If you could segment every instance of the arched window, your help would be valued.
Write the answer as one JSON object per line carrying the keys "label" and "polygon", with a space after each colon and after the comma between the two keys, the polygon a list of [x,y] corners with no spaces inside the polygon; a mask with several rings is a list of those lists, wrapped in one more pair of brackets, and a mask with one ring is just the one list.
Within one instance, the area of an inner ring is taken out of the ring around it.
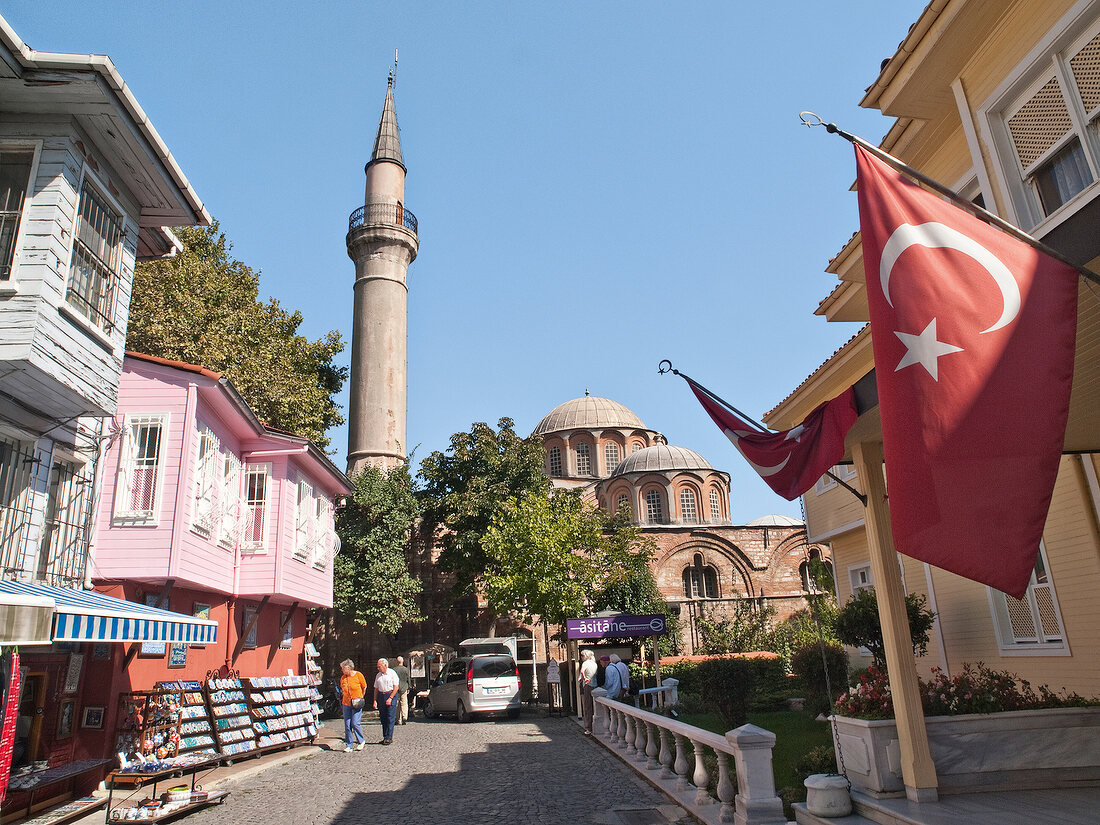
{"label": "arched window", "polygon": [[694,554],[692,565],[685,568],[682,574],[683,593],[686,598],[718,598],[718,591],[717,572],[713,566],[704,564],[702,554]]}
{"label": "arched window", "polygon": [[694,491],[688,488],[683,488],[680,493],[680,503],[681,519],[683,523],[693,524],[698,522],[698,517],[696,501],[696,497]]}
{"label": "arched window", "polygon": [[719,492],[712,487],[709,493],[710,509],[710,517],[712,522],[716,522],[721,521],[722,517],[721,512],[721,506]]}
{"label": "arched window", "polygon": [[618,513],[622,512],[624,508],[630,508],[630,498],[628,494],[622,491],[617,498],[615,512]]}
{"label": "arched window", "polygon": [[561,450],[557,447],[551,447],[548,452],[549,473],[551,477],[561,477],[562,473],[562,467]]}
{"label": "arched window", "polygon": [[613,473],[620,461],[620,453],[618,444],[613,442],[605,444],[604,453],[606,468],[606,472],[609,474]]}
{"label": "arched window", "polygon": [[591,456],[588,444],[582,443],[577,445],[576,451],[577,471],[577,475],[587,476],[591,474]]}
{"label": "arched window", "polygon": [[636,453],[644,448],[644,444],[638,441],[634,441],[631,446],[631,452]]}
{"label": "arched window", "polygon": [[647,492],[645,496],[647,516],[647,522],[654,524],[663,523],[663,514],[661,496],[659,490],[652,489]]}
{"label": "arched window", "polygon": [[[834,580],[833,567],[830,561],[826,559],[821,559],[819,550],[815,548],[810,550],[808,559],[803,561],[799,567],[802,590],[809,593],[820,593],[824,587],[829,593],[835,587],[831,584]],[[812,574],[812,565],[813,561],[820,561],[824,568],[825,582],[814,582]]]}

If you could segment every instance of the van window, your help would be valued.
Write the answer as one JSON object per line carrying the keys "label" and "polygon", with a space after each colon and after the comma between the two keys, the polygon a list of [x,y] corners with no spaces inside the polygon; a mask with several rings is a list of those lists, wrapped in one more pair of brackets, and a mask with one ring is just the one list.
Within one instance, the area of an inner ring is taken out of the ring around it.
{"label": "van window", "polygon": [[493,656],[491,657],[478,657],[473,659],[473,677],[497,677],[514,675],[516,667],[510,656]]}

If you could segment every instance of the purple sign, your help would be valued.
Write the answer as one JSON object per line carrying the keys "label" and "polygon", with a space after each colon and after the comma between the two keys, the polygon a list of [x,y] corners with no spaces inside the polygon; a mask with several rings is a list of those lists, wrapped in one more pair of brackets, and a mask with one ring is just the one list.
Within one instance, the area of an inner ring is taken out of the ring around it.
{"label": "purple sign", "polygon": [[569,639],[645,636],[662,635],[666,630],[666,619],[665,615],[624,615],[567,619],[567,635]]}

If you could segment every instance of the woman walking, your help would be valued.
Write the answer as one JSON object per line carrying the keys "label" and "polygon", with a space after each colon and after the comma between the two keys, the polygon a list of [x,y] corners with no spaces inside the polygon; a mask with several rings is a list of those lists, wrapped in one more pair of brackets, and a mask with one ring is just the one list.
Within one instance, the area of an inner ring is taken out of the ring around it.
{"label": "woman walking", "polygon": [[342,675],[340,679],[340,686],[345,733],[345,752],[363,749],[365,740],[361,724],[361,717],[365,701],[366,681],[363,675],[355,669],[352,660],[347,659],[341,662]]}

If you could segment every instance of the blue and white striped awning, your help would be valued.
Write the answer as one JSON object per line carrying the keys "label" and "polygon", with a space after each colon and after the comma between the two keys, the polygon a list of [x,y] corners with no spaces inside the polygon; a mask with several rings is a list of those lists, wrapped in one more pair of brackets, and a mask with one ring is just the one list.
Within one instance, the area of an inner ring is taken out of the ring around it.
{"label": "blue and white striped awning", "polygon": [[215,643],[217,636],[216,622],[130,602],[93,591],[79,591],[42,584],[34,584],[12,581],[0,581],[0,599],[5,594],[20,594],[51,599],[56,604],[52,639],[56,641],[125,642],[159,641],[204,644]]}

